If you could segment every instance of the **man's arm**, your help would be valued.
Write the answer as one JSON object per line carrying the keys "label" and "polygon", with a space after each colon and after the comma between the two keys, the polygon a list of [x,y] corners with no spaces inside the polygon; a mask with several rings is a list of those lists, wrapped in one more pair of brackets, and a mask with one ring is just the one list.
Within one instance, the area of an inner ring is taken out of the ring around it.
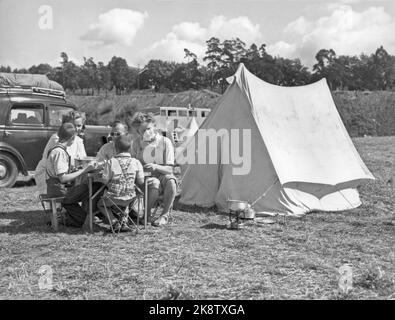
{"label": "man's arm", "polygon": [[174,158],[174,149],[173,145],[170,140],[171,139],[165,138],[164,139],[164,145],[165,143],[163,159],[164,159],[164,165],[156,164],[153,166],[152,171],[161,173],[162,174],[173,174]]}

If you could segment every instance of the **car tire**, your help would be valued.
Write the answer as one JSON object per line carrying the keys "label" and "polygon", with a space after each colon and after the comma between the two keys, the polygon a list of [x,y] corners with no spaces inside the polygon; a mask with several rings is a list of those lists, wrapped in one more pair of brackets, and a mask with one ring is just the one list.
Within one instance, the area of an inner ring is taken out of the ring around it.
{"label": "car tire", "polygon": [[7,154],[3,153],[0,153],[0,188],[8,187],[12,187],[15,183],[18,177],[18,169],[17,165],[12,157]]}

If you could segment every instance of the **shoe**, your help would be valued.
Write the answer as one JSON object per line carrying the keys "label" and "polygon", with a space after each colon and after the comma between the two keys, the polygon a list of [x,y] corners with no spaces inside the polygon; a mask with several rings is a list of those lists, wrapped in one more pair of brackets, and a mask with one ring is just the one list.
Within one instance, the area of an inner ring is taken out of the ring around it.
{"label": "shoe", "polygon": [[133,230],[126,224],[118,221],[112,225],[112,229],[117,233],[124,232],[129,232]]}
{"label": "shoe", "polygon": [[120,230],[120,232],[131,232],[132,230],[133,229],[126,224],[122,224],[122,226]]}
{"label": "shoe", "polygon": [[157,218],[159,219],[157,219],[151,223],[153,226],[157,227],[165,225],[168,223],[168,214],[162,214],[162,215]]}
{"label": "shoe", "polygon": [[115,232],[120,232],[121,228],[121,225],[119,221],[117,221],[113,223],[112,226],[112,230]]}
{"label": "shoe", "polygon": [[93,223],[98,224],[103,222],[103,220],[97,216],[94,216],[93,221]]}

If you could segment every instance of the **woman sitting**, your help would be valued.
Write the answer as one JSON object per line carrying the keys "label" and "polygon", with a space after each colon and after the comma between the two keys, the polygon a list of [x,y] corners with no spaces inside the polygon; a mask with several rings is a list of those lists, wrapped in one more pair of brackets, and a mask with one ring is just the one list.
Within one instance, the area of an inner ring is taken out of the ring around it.
{"label": "woman sitting", "polygon": [[[74,167],[74,159],[81,159],[86,157],[86,153],[83,140],[80,136],[83,136],[84,124],[85,119],[81,113],[76,112],[72,111],[67,115],[64,116],[62,120],[62,124],[66,123],[70,123],[74,124],[77,136],[74,139],[72,144],[66,148],[69,155],[71,159],[71,166]],[[46,178],[45,166],[47,157],[50,150],[58,143],[59,139],[58,133],[54,133],[49,140],[44,150],[42,158],[38,164],[35,171],[35,180],[39,193],[47,193]]]}

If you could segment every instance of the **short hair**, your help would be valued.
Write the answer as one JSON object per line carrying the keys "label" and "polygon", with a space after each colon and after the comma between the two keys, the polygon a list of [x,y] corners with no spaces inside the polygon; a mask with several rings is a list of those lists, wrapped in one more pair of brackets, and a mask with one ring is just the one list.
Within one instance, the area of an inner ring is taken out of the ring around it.
{"label": "short hair", "polygon": [[61,125],[58,131],[58,135],[59,139],[60,142],[64,142],[69,140],[74,137],[76,133],[76,129],[73,123],[65,123]]}
{"label": "short hair", "polygon": [[153,113],[149,113],[137,112],[134,116],[131,121],[131,125],[134,127],[139,127],[141,124],[146,123],[156,123],[156,121]]}
{"label": "short hair", "polygon": [[73,122],[77,119],[82,119],[84,124],[86,119],[85,114],[77,111],[71,111],[67,114],[63,115],[62,122],[63,123],[75,123]]}
{"label": "short hair", "polygon": [[113,129],[117,127],[118,125],[122,125],[125,129],[127,132],[128,130],[128,125],[125,123],[121,121],[117,120],[115,120],[111,125],[111,126]]}
{"label": "short hair", "polygon": [[130,149],[132,144],[131,137],[128,135],[123,135],[115,138],[115,147],[118,152],[128,152]]}

